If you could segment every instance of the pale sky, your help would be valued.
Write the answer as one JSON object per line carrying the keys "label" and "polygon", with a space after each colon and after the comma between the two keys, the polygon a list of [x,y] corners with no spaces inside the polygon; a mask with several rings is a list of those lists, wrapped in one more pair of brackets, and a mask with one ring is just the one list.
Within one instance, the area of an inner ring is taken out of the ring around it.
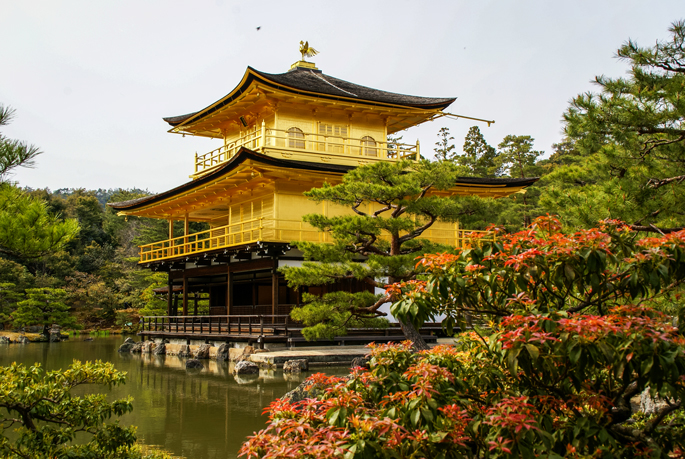
{"label": "pale sky", "polygon": [[[496,120],[493,126],[479,125],[488,142],[495,146],[508,134],[533,136],[536,148],[550,153],[552,144],[561,140],[561,117],[572,97],[591,88],[594,75],[622,76],[628,67],[614,57],[618,47],[630,37],[646,47],[667,36],[670,23],[685,17],[684,0],[504,1],[298,1],[168,0],[70,1],[0,0],[0,101],[17,109],[16,121],[1,130],[4,135],[34,144],[44,150],[35,169],[20,170],[12,179],[31,188],[142,188],[159,193],[189,180],[194,152],[205,153],[219,146],[219,141],[167,133],[168,125],[160,118],[196,111],[218,100],[236,86],[248,66],[270,73],[284,73],[299,57],[299,40],[306,40],[321,53],[311,59],[324,73],[365,86],[407,94],[438,97],[459,97],[448,112]],[[405,143],[421,142],[422,154],[432,153],[439,128],[449,126],[459,150],[472,121],[442,119],[403,131]]]}

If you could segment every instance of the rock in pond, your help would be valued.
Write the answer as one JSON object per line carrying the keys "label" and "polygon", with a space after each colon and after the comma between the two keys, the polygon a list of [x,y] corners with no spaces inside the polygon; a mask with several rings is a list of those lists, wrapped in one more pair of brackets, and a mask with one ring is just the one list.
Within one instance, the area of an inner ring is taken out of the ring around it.
{"label": "rock in pond", "polygon": [[229,350],[230,348],[225,342],[218,347],[216,355],[216,360],[219,362],[229,360]]}
{"label": "rock in pond", "polygon": [[204,365],[199,360],[195,359],[190,359],[185,362],[185,366],[188,371],[188,369],[193,370],[200,370],[204,368]]}
{"label": "rock in pond", "polygon": [[286,361],[283,365],[283,373],[298,373],[302,371],[308,371],[308,360],[304,359],[298,359]]}
{"label": "rock in pond", "polygon": [[159,344],[152,350],[152,354],[155,355],[166,355],[166,344],[167,343],[163,342]]}
{"label": "rock in pond", "polygon": [[148,341],[144,343],[143,344],[141,348],[141,353],[146,354],[150,354],[153,352],[157,345],[154,341]]}
{"label": "rock in pond", "polygon": [[145,344],[145,343],[141,341],[142,342],[138,342],[133,345],[130,350],[131,353],[141,353],[142,351],[142,349]]}
{"label": "rock in pond", "polygon": [[11,342],[10,338],[6,336],[0,336],[0,344],[10,344]]}
{"label": "rock in pond", "polygon": [[128,337],[124,340],[124,343],[133,344],[135,344],[135,342],[132,338]]}
{"label": "rock in pond", "polygon": [[[121,353],[130,353],[132,349],[138,343],[135,343],[132,339],[130,343],[126,341],[119,347],[118,352]],[[127,340],[129,339],[131,338],[127,338]]]}
{"label": "rock in pond", "polygon": [[207,344],[201,344],[196,351],[193,356],[196,359],[209,359],[209,356],[211,345]]}
{"label": "rock in pond", "polygon": [[364,357],[357,357],[353,359],[351,363],[351,367],[352,369],[358,367],[364,368],[365,369],[369,369],[369,363],[370,359],[369,355]]}
{"label": "rock in pond", "polygon": [[255,374],[259,374],[259,366],[252,362],[244,360],[245,361],[238,362],[235,366],[233,370],[234,375]]}
{"label": "rock in pond", "polygon": [[21,335],[17,338],[16,342],[20,344],[29,344],[30,342],[30,341],[27,336]]}
{"label": "rock in pond", "polygon": [[177,356],[183,358],[192,357],[189,345],[181,345],[177,353]]}

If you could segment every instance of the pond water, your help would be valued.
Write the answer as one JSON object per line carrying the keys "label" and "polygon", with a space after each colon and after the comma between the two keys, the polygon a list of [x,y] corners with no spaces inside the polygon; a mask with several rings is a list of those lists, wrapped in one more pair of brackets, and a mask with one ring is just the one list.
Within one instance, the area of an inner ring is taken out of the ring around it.
{"label": "pond water", "polygon": [[[85,341],[78,337],[59,343],[33,343],[25,345],[13,344],[0,346],[0,365],[7,365],[14,361],[28,365],[38,362],[49,370],[65,368],[75,359],[112,361],[117,369],[128,373],[127,384],[107,390],[112,400],[130,395],[134,398],[134,411],[122,418],[122,423],[138,425],[138,438],[147,444],[158,445],[176,455],[192,459],[236,458],[238,449],[247,436],[264,427],[267,417],[262,414],[263,409],[273,400],[293,389],[311,373],[304,373],[299,376],[285,376],[279,371],[261,371],[259,378],[243,379],[231,375],[228,364],[204,360],[206,368],[198,373],[185,371],[184,359],[173,356],[157,356],[134,354],[119,354],[116,349],[123,341],[121,335]],[[347,374],[349,369],[337,366],[314,370],[339,375]]]}

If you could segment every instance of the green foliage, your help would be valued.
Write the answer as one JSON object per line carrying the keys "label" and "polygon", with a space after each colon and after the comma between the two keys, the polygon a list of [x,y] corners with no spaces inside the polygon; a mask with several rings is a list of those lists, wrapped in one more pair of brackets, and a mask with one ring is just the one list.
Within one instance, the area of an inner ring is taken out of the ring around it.
{"label": "green foliage", "polygon": [[73,220],[60,221],[58,217],[48,213],[45,202],[35,199],[16,187],[5,183],[0,183],[0,253],[22,260],[38,258],[60,249],[77,235],[79,230],[77,222]]}
{"label": "green foliage", "polygon": [[[29,145],[22,141],[9,139],[0,134],[0,182],[4,182],[9,174],[11,174],[12,170],[18,167],[25,167],[32,168],[35,164],[35,158],[42,152],[35,146]],[[0,105],[0,126],[4,126],[10,123],[15,114],[15,110],[8,106]]]}
{"label": "green foliage", "polygon": [[[415,256],[439,249],[436,245],[420,237],[437,221],[455,221],[466,212],[463,202],[431,194],[436,191],[449,189],[463,169],[448,161],[436,162],[421,161],[417,162],[402,161],[395,163],[381,162],[356,168],[343,176],[343,182],[335,187],[327,184],[304,194],[317,202],[327,202],[352,208],[354,215],[334,217],[307,215],[304,220],[319,230],[329,232],[335,240],[334,245],[294,242],[308,260],[316,260],[321,263],[305,263],[301,268],[287,267],[281,269],[290,285],[297,287],[328,284],[347,279],[356,279],[372,286],[383,287],[386,283],[377,279],[399,280],[414,277],[413,266]],[[348,295],[326,294],[319,301],[305,305],[296,313],[309,328],[320,324],[315,331],[305,331],[306,336],[329,336],[334,333],[343,334],[347,326],[355,321],[372,319],[384,315],[379,309],[389,298],[360,293]]]}
{"label": "green foliage", "polygon": [[441,127],[438,133],[439,141],[435,144],[436,146],[434,150],[436,160],[441,161],[451,161],[455,159],[456,152],[454,152],[455,146],[451,141],[455,139],[450,135],[449,128],[445,127]]}
{"label": "green foliage", "polygon": [[67,370],[46,372],[38,365],[27,367],[15,363],[6,367],[0,367],[0,405],[3,409],[3,415],[0,419],[0,452],[3,457],[34,459],[70,458],[96,459],[141,458],[143,454],[139,448],[131,449],[136,439],[134,427],[121,427],[117,421],[108,422],[111,418],[123,415],[132,410],[132,402],[130,398],[108,402],[105,394],[91,394],[78,397],[71,394],[72,389],[87,384],[95,384],[110,387],[125,383],[125,374],[115,370],[111,363],[74,362]]}
{"label": "green foliage", "polygon": [[12,313],[16,310],[18,302],[22,300],[24,296],[22,289],[18,288],[14,283],[2,282],[0,285],[0,324],[5,324],[10,323]]}
{"label": "green foliage", "polygon": [[143,316],[162,315],[167,315],[167,301],[161,298],[154,293],[153,290],[167,285],[167,275],[164,273],[148,273],[145,277],[145,282],[149,285],[140,293],[141,307],[139,315]]}
{"label": "green foliage", "polygon": [[[371,317],[367,318],[359,315],[359,311],[371,304],[375,304],[382,296],[366,292],[352,293],[341,291],[319,296],[303,293],[303,300],[307,306],[294,308],[291,312],[292,318],[303,323],[312,325],[303,329],[303,335],[307,340],[328,339],[346,334],[346,328],[386,328],[388,324],[387,320]],[[345,327],[340,327],[341,322]]]}
{"label": "green foliage", "polygon": [[69,307],[64,302],[67,296],[67,292],[62,289],[40,288],[26,289],[26,299],[18,302],[16,311],[12,314],[15,327],[21,327],[35,325],[42,325],[47,326],[54,323],[67,328],[80,328],[74,317],[69,314]]}
{"label": "green foliage", "polygon": [[685,215],[681,210],[685,205],[685,130],[682,125],[685,109],[682,103],[685,73],[682,57],[685,53],[685,23],[678,21],[670,27],[671,40],[658,42],[650,48],[642,48],[630,40],[618,50],[618,57],[628,62],[631,67],[627,77],[614,79],[602,76],[595,78],[601,92],[582,94],[574,98],[564,117],[566,135],[574,144],[575,155],[566,155],[567,163],[549,175],[541,203],[547,211],[559,212],[567,221],[587,227],[593,226],[601,218],[616,218],[630,223],[635,230],[656,232],[677,230],[685,227]]}
{"label": "green foliage", "polygon": [[463,147],[463,155],[456,156],[455,160],[458,164],[468,167],[472,175],[478,177],[496,177],[502,175],[501,165],[498,164],[498,154],[495,148],[487,144],[485,139],[477,126],[472,126],[468,132]]}

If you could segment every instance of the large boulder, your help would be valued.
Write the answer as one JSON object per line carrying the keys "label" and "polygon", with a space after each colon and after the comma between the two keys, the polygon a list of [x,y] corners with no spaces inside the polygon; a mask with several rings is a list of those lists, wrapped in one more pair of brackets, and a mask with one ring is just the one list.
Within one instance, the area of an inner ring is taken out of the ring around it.
{"label": "large boulder", "polygon": [[191,353],[190,346],[188,345],[181,345],[177,354],[179,358],[180,357],[184,358],[191,357]]}
{"label": "large boulder", "polygon": [[294,389],[283,396],[280,400],[288,401],[291,403],[295,403],[303,400],[311,398],[315,398],[319,395],[323,393],[323,389],[320,384],[316,384],[309,380],[306,380]]}
{"label": "large boulder", "polygon": [[298,359],[286,361],[283,365],[283,373],[298,373],[302,371],[308,371],[308,360],[304,359]]}
{"label": "large boulder", "polygon": [[130,353],[133,347],[137,345],[138,344],[132,341],[130,342],[125,342],[119,347],[118,352],[121,353]]}
{"label": "large boulder", "polygon": [[22,344],[29,344],[30,342],[30,341],[27,336],[21,335],[16,339],[16,341],[17,343]]}
{"label": "large boulder", "polygon": [[230,356],[230,346],[225,343],[223,343],[218,347],[216,355],[216,360],[219,362],[229,360]]}
{"label": "large boulder", "polygon": [[166,353],[166,343],[164,342],[162,342],[155,347],[152,352],[153,355],[165,355]]}
{"label": "large boulder", "polygon": [[152,341],[147,341],[142,345],[141,349],[141,353],[148,354],[152,353],[156,347],[158,345]]}
{"label": "large boulder", "polygon": [[50,330],[49,331],[49,341],[52,342],[61,342],[62,340],[61,327],[57,324],[52,324],[52,326]]}
{"label": "large boulder", "polygon": [[238,362],[235,366],[233,370],[234,375],[255,374],[259,374],[259,366],[252,362],[245,360],[244,361]]}
{"label": "large boulder", "polygon": [[364,369],[369,369],[369,364],[370,358],[369,356],[365,356],[363,357],[357,357],[352,360],[351,364],[351,368],[353,369],[359,367],[363,368]]}
{"label": "large boulder", "polygon": [[253,346],[247,346],[241,349],[239,348],[234,348],[230,350],[230,357],[231,361],[238,362],[248,360],[249,356],[255,353],[255,350]]}
{"label": "large boulder", "polygon": [[207,344],[201,344],[195,352],[193,357],[200,360],[203,359],[209,359],[209,356],[211,345]]}
{"label": "large boulder", "polygon": [[5,336],[0,336],[0,344],[10,344],[11,341],[9,337]]}
{"label": "large boulder", "polygon": [[204,368],[204,365],[199,360],[195,359],[190,359],[185,362],[186,369],[189,370],[200,370]]}
{"label": "large boulder", "polygon": [[135,342],[132,338],[128,337],[124,340],[124,343],[133,344],[135,344]]}
{"label": "large boulder", "polygon": [[133,353],[141,353],[144,345],[145,343],[141,341],[136,343],[130,348],[130,352]]}

